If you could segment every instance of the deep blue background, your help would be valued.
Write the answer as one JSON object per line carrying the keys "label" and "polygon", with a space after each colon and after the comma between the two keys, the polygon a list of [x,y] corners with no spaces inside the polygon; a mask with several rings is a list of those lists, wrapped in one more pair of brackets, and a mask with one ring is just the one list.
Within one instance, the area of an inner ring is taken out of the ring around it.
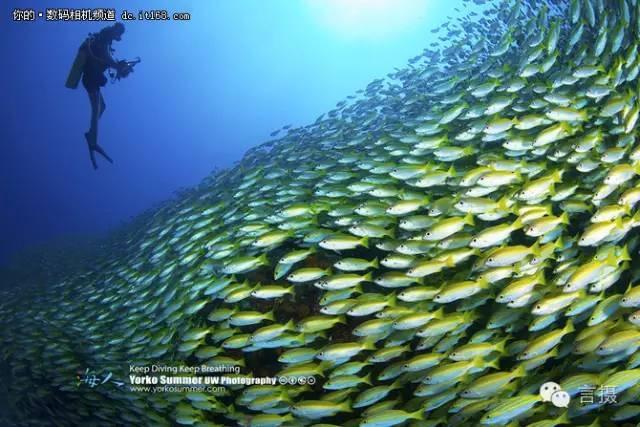
{"label": "deep blue background", "polygon": [[[151,1],[139,2],[103,0],[82,2],[82,7],[115,7],[119,15],[123,8],[134,11],[148,8],[189,11],[193,17],[191,22],[128,22],[123,40],[114,44],[117,58],[143,57],[133,76],[102,90],[108,106],[100,124],[100,143],[116,162],[112,166],[99,159],[99,171],[91,169],[83,133],[88,128],[89,104],[83,88],[73,91],[63,86],[77,48],[87,34],[100,29],[105,23],[11,23],[13,7],[79,7],[77,2],[11,0],[3,5],[0,26],[0,53],[3,64],[0,81],[2,102],[0,136],[0,264],[21,248],[71,233],[103,233],[159,201],[168,198],[178,188],[196,184],[215,167],[227,167],[240,158],[246,149],[269,139],[269,133],[285,124],[305,125],[355,91],[403,65],[432,41],[431,29],[443,22],[461,1],[424,0],[418,23],[386,28],[384,20],[365,26],[351,25],[352,16],[331,16],[332,10],[306,0]],[[396,0],[400,9],[405,1],[416,7],[413,0]]]}

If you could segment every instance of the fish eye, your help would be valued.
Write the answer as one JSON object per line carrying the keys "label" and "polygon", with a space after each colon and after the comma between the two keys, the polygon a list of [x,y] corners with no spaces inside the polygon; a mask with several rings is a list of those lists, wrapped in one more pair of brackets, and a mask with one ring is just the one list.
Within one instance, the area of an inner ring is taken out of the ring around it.
{"label": "fish eye", "polygon": [[495,262],[494,261],[494,258],[492,257],[491,257],[487,260],[491,263]]}
{"label": "fish eye", "polygon": [[536,305],[536,309],[538,310],[542,308],[541,307],[540,305]]}

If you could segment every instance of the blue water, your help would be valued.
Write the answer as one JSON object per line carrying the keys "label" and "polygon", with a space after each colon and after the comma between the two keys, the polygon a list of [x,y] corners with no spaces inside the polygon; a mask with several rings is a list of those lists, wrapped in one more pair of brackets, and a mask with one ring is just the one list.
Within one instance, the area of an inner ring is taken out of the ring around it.
{"label": "blue water", "polygon": [[[231,166],[249,148],[269,139],[270,132],[286,124],[307,125],[348,95],[403,65],[432,41],[430,30],[445,20],[462,1],[423,1],[420,22],[387,30],[381,23],[350,28],[348,16],[332,17],[330,12],[312,1],[269,0],[248,0],[167,2],[85,1],[82,7],[113,7],[119,15],[122,10],[161,9],[190,12],[193,20],[186,22],[128,21],[122,41],[114,43],[116,57],[125,60],[139,55],[143,60],[129,78],[102,89],[107,105],[99,127],[99,142],[115,161],[113,166],[98,158],[100,169],[92,170],[83,133],[87,130],[90,110],[87,96],[81,86],[75,91],[63,86],[77,48],[89,32],[99,31],[106,23],[10,22],[13,8],[71,7],[75,2],[13,0],[3,2],[0,47],[3,66],[0,90],[2,96],[0,138],[0,265],[22,249],[73,233],[101,235],[160,201],[169,198],[176,189],[195,185],[214,168]],[[337,29],[326,23],[334,19],[342,26]],[[396,1],[403,8],[415,0]]]}

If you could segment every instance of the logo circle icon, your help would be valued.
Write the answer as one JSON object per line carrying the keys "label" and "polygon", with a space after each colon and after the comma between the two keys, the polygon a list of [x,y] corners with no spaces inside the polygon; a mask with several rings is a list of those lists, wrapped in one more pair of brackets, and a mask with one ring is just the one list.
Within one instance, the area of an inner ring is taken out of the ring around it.
{"label": "logo circle icon", "polygon": [[567,408],[569,404],[570,400],[570,396],[567,392],[563,390],[561,390],[554,392],[551,396],[551,403],[555,406],[561,408]]}
{"label": "logo circle icon", "polygon": [[544,382],[546,383],[542,384],[539,390],[539,393],[542,398],[542,402],[547,402],[551,401],[551,396],[556,392],[561,390],[561,389],[560,385],[554,382]]}

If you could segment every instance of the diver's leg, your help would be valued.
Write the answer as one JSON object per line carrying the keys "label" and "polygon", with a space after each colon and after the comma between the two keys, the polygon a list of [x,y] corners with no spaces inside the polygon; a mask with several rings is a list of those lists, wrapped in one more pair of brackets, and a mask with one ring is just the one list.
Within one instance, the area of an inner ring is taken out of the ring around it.
{"label": "diver's leg", "polygon": [[98,120],[106,107],[102,96],[99,89],[89,92],[88,91],[92,109],[91,120],[91,126],[89,132],[85,133],[85,136],[89,145],[91,160],[95,169],[97,169],[94,152],[98,152],[100,154],[111,163],[113,163],[113,161],[97,143]]}
{"label": "diver's leg", "polygon": [[104,112],[106,108],[106,105],[103,97],[101,93],[102,92],[99,92],[100,106],[99,118],[101,117]]}
{"label": "diver's leg", "polygon": [[94,170],[98,168],[94,153],[94,148],[96,144],[97,126],[98,117],[99,99],[99,92],[95,90],[91,90],[87,89],[91,107],[90,127],[89,131],[85,133],[85,138],[87,142],[90,155],[90,159],[92,163]]}
{"label": "diver's leg", "polygon": [[[103,97],[100,91],[98,91],[100,111],[99,114],[99,118],[101,117],[104,112],[105,108],[106,110],[106,105]],[[94,147],[94,150],[101,154],[107,160],[111,163],[113,163],[113,161],[106,153],[97,143],[97,137],[96,139],[96,143]]]}
{"label": "diver's leg", "polygon": [[88,91],[88,93],[91,105],[91,114],[89,134],[91,137],[91,146],[97,142],[98,119],[99,119],[100,99],[101,95],[99,89],[95,90]]}

